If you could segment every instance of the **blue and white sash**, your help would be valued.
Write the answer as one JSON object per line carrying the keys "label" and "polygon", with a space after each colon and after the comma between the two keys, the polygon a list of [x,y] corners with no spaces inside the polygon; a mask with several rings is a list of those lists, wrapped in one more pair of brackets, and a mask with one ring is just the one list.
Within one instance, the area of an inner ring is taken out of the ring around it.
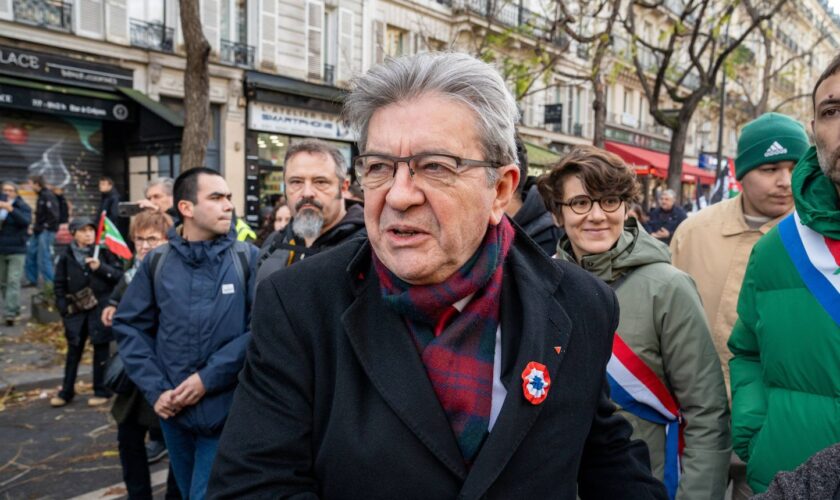
{"label": "blue and white sash", "polygon": [[824,236],[804,225],[795,211],[778,225],[782,242],[794,265],[806,286],[819,303],[840,328],[840,240],[834,240]]}

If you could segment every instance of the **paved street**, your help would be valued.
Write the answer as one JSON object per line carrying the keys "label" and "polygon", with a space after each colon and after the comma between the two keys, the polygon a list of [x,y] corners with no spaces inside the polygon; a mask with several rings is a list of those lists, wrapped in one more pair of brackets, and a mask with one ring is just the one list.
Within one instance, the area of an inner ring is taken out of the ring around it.
{"label": "paved street", "polygon": [[[109,495],[97,494],[95,498],[121,498],[125,492],[121,479],[121,473],[116,440],[116,426],[109,414],[108,406],[91,408],[86,405],[87,394],[79,394],[72,404],[58,410],[49,407],[48,400],[39,398],[39,391],[35,389],[26,393],[26,399],[18,402],[11,401],[0,415],[0,481],[0,499],[59,498],[71,498],[106,488]],[[168,463],[164,460],[152,467],[153,472],[166,469]],[[156,496],[162,497],[162,486],[156,487]],[[165,471],[158,475],[160,482],[165,482]]]}

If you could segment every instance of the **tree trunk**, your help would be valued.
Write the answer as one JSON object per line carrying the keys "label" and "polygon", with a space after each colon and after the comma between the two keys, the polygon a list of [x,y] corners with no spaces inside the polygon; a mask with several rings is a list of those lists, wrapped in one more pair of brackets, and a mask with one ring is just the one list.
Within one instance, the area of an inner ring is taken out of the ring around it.
{"label": "tree trunk", "polygon": [[597,74],[593,80],[594,99],[592,105],[594,112],[594,127],[593,146],[604,149],[605,145],[605,128],[607,111],[606,107],[605,92],[605,87],[601,75]]}
{"label": "tree trunk", "polygon": [[209,78],[208,61],[211,48],[203,32],[199,10],[199,0],[179,0],[181,23],[187,55],[187,60],[184,81],[184,92],[185,124],[183,132],[181,148],[181,170],[203,166],[209,139],[210,108],[209,103]]}
{"label": "tree trunk", "polygon": [[679,119],[676,124],[676,128],[671,128],[672,134],[669,151],[669,160],[667,184],[668,188],[674,190],[677,195],[678,202],[682,204],[682,196],[681,183],[685,145],[687,139],[689,120]]}

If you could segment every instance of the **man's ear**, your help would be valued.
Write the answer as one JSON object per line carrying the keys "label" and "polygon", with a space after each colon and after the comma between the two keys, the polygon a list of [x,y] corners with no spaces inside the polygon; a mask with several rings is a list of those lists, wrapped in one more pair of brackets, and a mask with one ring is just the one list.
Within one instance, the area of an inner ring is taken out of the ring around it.
{"label": "man's ear", "polygon": [[350,184],[350,180],[348,179],[343,179],[345,180],[341,181],[338,196],[339,199],[346,198],[346,196],[349,191]]}
{"label": "man's ear", "polygon": [[182,217],[187,218],[185,217],[193,218],[193,212],[194,206],[193,202],[186,200],[181,200],[178,204],[177,209],[179,213]]}
{"label": "man's ear", "polygon": [[495,225],[499,223],[504,215],[506,208],[510,202],[518,184],[520,176],[520,169],[514,164],[510,164],[497,169],[499,177],[495,184],[495,197],[491,209],[490,220],[490,224]]}

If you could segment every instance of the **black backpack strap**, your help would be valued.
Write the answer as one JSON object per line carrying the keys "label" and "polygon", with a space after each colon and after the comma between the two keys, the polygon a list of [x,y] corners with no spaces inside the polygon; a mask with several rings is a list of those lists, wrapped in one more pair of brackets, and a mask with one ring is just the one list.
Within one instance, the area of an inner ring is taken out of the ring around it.
{"label": "black backpack strap", "polygon": [[230,247],[230,251],[236,254],[233,263],[237,274],[244,291],[247,287],[250,276],[251,246],[251,243],[237,241]]}
{"label": "black backpack strap", "polygon": [[159,279],[159,275],[163,266],[163,262],[170,250],[170,244],[167,242],[153,250],[150,259],[150,275],[152,279],[152,287],[154,291],[154,285]]}

